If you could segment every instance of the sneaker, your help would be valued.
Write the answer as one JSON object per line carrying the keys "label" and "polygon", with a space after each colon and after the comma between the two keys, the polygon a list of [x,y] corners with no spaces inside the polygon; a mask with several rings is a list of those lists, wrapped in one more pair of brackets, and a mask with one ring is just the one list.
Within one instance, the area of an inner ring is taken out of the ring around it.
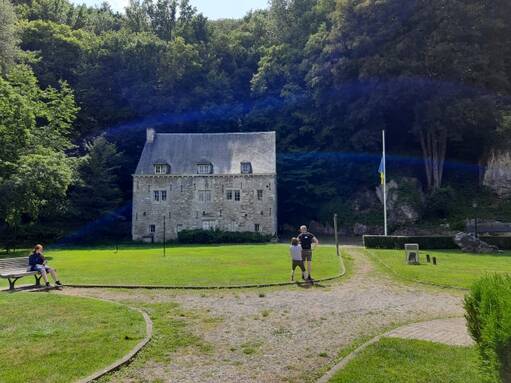
{"label": "sneaker", "polygon": [[55,285],[60,286],[62,286],[62,283],[60,281],[56,281],[55,284]]}
{"label": "sneaker", "polygon": [[45,285],[47,286],[45,287],[50,287],[50,283],[48,282],[47,281]]}

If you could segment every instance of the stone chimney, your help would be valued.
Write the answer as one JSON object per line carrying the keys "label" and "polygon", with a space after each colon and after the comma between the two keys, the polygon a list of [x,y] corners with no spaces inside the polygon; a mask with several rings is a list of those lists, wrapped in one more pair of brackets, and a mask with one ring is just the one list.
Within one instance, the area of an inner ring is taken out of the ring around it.
{"label": "stone chimney", "polygon": [[147,128],[146,131],[146,142],[151,144],[152,143],[154,142],[155,136],[155,129],[153,128]]}

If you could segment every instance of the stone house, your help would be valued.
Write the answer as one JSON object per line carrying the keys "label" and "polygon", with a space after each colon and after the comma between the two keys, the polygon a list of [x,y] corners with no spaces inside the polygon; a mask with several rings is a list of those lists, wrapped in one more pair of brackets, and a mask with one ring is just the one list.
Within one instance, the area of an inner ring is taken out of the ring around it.
{"label": "stone house", "polygon": [[176,238],[179,231],[185,229],[218,229],[228,231],[248,231],[275,234],[277,229],[276,150],[275,132],[239,133],[172,134],[166,133],[156,133],[154,129],[147,129],[146,142],[133,178],[133,203],[132,236],[133,240],[162,241],[164,232],[167,239]]}

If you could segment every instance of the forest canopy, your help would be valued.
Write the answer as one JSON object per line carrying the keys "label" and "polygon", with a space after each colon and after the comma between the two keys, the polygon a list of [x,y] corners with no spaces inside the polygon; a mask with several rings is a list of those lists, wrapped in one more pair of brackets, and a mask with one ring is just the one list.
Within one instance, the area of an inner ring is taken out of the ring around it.
{"label": "forest canopy", "polygon": [[143,146],[147,126],[165,132],[277,131],[279,223],[295,225],[313,220],[328,224],[334,211],[340,213],[342,223],[350,225],[357,221],[375,221],[371,216],[357,216],[358,196],[373,193],[379,182],[377,171],[380,158],[382,129],[388,131],[388,177],[414,177],[426,195],[426,217],[440,218],[433,208],[446,199],[457,200],[457,193],[480,193],[481,166],[493,148],[508,140],[511,76],[511,4],[504,0],[479,1],[475,0],[271,0],[267,9],[251,12],[239,20],[208,20],[186,0],[131,0],[124,13],[117,13],[106,2],[98,7],[77,6],[65,0],[0,0],[0,187],[3,197],[0,203],[0,226],[3,238],[39,236],[42,231],[50,239],[101,237],[129,237],[131,177]]}

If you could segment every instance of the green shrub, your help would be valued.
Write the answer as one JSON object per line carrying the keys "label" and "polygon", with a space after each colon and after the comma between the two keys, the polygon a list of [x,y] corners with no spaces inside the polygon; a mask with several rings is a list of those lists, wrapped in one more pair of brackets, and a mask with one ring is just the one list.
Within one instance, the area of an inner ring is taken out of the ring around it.
{"label": "green shrub", "polygon": [[486,242],[491,245],[497,246],[499,249],[503,250],[507,250],[511,249],[511,236],[480,236],[480,239]]}
{"label": "green shrub", "polygon": [[507,275],[489,275],[482,278],[473,285],[470,292],[465,298],[464,304],[469,330],[472,337],[477,342],[482,361],[481,366],[486,382],[490,383],[511,382],[511,277]]}
{"label": "green shrub", "polygon": [[268,242],[272,239],[271,235],[252,232],[231,232],[216,230],[203,230],[197,229],[195,230],[183,230],[178,233],[178,242],[185,244],[202,244],[235,243],[263,243]]}
{"label": "green shrub", "polygon": [[453,216],[461,210],[460,202],[455,190],[451,187],[445,187],[436,190],[427,197],[424,212],[425,218],[436,219],[445,219]]}
{"label": "green shrub", "polygon": [[418,243],[420,249],[427,249],[431,250],[438,249],[458,249],[451,236],[387,236],[365,235],[363,238],[365,248],[384,249],[403,249],[405,244],[412,243]]}

